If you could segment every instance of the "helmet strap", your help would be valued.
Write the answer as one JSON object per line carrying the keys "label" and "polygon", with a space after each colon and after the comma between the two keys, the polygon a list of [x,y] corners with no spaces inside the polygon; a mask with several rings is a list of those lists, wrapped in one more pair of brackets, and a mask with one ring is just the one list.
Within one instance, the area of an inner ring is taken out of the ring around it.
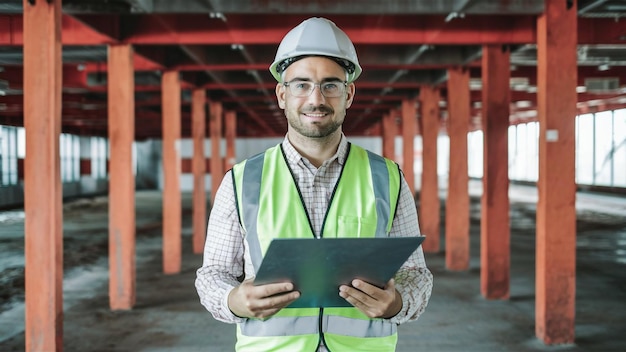
{"label": "helmet strap", "polygon": [[277,64],[276,69],[277,73],[281,74],[293,63],[301,59],[312,56],[319,56],[328,58],[334,61],[347,71],[347,75],[351,74],[355,72],[355,65],[347,60],[334,57],[330,56],[318,55],[302,55],[288,58],[284,60]]}

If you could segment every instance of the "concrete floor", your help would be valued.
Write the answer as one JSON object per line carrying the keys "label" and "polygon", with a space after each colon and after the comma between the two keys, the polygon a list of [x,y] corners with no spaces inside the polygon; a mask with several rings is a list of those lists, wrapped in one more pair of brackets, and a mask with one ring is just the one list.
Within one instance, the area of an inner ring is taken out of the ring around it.
{"label": "concrete floor", "polygon": [[[511,299],[506,301],[487,301],[480,294],[479,242],[480,232],[480,183],[472,182],[471,237],[471,266],[467,272],[446,271],[444,254],[426,254],[426,260],[434,275],[434,290],[429,306],[419,321],[399,326],[399,351],[626,351],[626,198],[583,194],[578,195],[577,281],[576,342],[570,345],[546,346],[534,337],[534,235],[536,188],[511,184]],[[65,269],[64,292],[64,351],[232,351],[234,343],[234,326],[217,322],[201,307],[194,287],[195,271],[201,264],[201,256],[191,254],[191,194],[183,194],[183,269],[179,275],[163,275],[161,265],[161,194],[154,191],[141,191],[136,194],[137,214],[137,304],[132,311],[111,312],[108,307],[107,250],[107,197],[99,197],[68,202],[64,208],[64,243]],[[23,260],[23,211],[0,212],[0,284],[0,351],[24,351]]]}

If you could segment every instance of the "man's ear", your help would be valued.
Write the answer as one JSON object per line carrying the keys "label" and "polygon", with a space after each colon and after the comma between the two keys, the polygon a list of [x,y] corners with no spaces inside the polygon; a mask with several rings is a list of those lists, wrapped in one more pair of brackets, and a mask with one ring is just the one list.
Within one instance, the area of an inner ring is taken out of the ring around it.
{"label": "man's ear", "polygon": [[346,109],[350,107],[353,101],[355,94],[356,89],[354,83],[350,83],[346,88],[346,93],[347,91],[346,98]]}
{"label": "man's ear", "polygon": [[285,109],[285,87],[283,84],[279,82],[276,86],[276,87],[275,91],[279,107],[282,109]]}

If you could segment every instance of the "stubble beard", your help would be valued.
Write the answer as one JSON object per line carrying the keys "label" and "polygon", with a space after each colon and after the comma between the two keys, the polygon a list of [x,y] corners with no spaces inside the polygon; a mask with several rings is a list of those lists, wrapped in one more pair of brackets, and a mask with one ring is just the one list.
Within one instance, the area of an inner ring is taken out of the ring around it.
{"label": "stubble beard", "polygon": [[291,128],[296,132],[301,135],[308,138],[324,138],[333,135],[341,126],[345,118],[341,117],[336,120],[331,120],[327,122],[320,122],[306,123],[300,118],[301,114],[319,112],[324,112],[332,115],[334,112],[331,108],[321,107],[319,108],[313,109],[301,112],[297,111],[290,114],[286,109],[288,123]]}

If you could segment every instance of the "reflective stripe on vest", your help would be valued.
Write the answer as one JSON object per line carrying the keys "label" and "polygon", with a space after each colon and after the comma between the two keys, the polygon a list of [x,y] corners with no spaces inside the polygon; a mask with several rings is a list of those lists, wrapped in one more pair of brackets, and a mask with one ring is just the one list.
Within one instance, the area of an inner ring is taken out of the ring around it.
{"label": "reflective stripe on vest", "polygon": [[[272,318],[272,324],[267,324],[262,320],[250,319],[241,329],[242,333],[247,336],[263,337],[270,336],[286,336],[312,334],[318,334],[319,316],[295,317],[276,317]],[[387,336],[395,334],[397,330],[397,325],[386,323],[382,319],[366,320],[355,319],[338,316],[332,316],[324,315],[322,319],[322,332],[331,332],[335,334],[347,336],[360,337]]]}
{"label": "reflective stripe on vest", "polygon": [[[278,237],[310,238],[315,236],[306,208],[280,145],[236,165],[233,169],[233,179],[240,221],[246,233],[246,239],[253,267],[257,271],[271,239]],[[391,228],[400,190],[400,172],[396,163],[350,144],[347,158],[330,200],[322,228],[322,237],[387,237]],[[267,320],[249,319],[238,326],[238,351],[254,350],[254,339],[265,346],[269,346],[267,338],[275,337],[276,346],[299,345],[317,345],[320,324],[328,347],[352,344],[364,343],[368,347],[380,347],[380,351],[393,350],[397,339],[396,326],[383,319],[370,319],[356,308],[325,308],[320,322],[320,310],[316,308],[285,308]],[[316,341],[302,342],[294,339],[304,339]]]}

